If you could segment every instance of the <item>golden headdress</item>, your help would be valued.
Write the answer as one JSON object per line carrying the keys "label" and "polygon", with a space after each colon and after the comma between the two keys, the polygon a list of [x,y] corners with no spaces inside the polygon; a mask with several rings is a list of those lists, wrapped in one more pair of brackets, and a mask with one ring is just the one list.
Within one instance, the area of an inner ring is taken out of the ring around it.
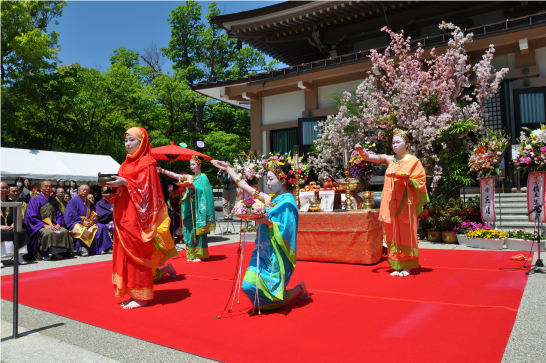
{"label": "golden headdress", "polygon": [[193,161],[199,164],[201,164],[204,162],[200,159],[199,159],[197,155],[192,155],[191,160],[192,161]]}
{"label": "golden headdress", "polygon": [[265,169],[268,171],[272,171],[279,179],[283,178],[287,178],[287,176],[282,170],[277,160],[269,160],[265,165]]}
{"label": "golden headdress", "polygon": [[402,138],[406,143],[409,142],[409,138],[406,131],[397,128],[397,129],[394,130],[393,137],[398,136]]}

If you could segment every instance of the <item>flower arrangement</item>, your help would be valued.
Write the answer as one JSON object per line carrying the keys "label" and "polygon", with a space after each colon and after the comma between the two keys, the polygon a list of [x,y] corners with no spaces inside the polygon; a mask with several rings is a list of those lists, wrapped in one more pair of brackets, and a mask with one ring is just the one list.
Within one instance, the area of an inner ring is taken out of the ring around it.
{"label": "flower arrangement", "polygon": [[[370,184],[369,185],[374,169],[373,164],[364,160],[357,151],[352,151],[351,155],[351,159],[349,161],[351,168],[350,175],[354,178],[358,179],[361,184],[365,190],[369,190]],[[361,146],[366,149],[369,154],[374,154],[370,149],[375,146],[375,143],[373,144],[367,141]]]}
{"label": "flower arrangement", "polygon": [[541,125],[541,128],[533,131],[527,128],[523,128],[531,133],[528,138],[523,130],[519,140],[520,148],[518,148],[519,156],[513,160],[514,163],[519,171],[527,172],[542,171],[546,171],[546,125]]}
{"label": "flower arrangement", "polygon": [[501,161],[505,151],[509,145],[510,141],[510,137],[505,135],[505,133],[501,130],[497,131],[489,130],[485,137],[481,138],[476,145],[469,159],[469,165],[471,170],[488,177],[495,171],[500,176],[500,171],[498,167]]}
{"label": "flower arrangement", "polygon": [[249,226],[245,228],[242,228],[240,232],[243,233],[256,233],[257,231],[257,227],[255,226]]}
{"label": "flower arrangement", "polygon": [[483,229],[478,229],[473,231],[469,231],[466,236],[469,238],[496,239],[503,239],[507,237],[507,233],[506,233],[501,230],[487,229],[485,229],[481,228]]}
{"label": "flower arrangement", "polygon": [[254,151],[252,150],[247,153],[245,151],[241,151],[241,155],[235,160],[233,164],[233,170],[237,173],[242,175],[242,176],[249,185],[257,185],[260,179],[263,177],[264,173],[263,163],[264,157],[259,151]]}
{"label": "flower arrangement", "polygon": [[493,227],[492,226],[486,223],[485,223],[463,222],[462,223],[458,225],[453,228],[452,233],[454,235],[459,234],[457,235],[463,234],[465,235],[472,231],[479,230],[477,229],[489,230]]}
{"label": "flower arrangement", "polygon": [[292,186],[296,186],[297,174],[299,175],[299,185],[304,184],[308,176],[311,169],[309,164],[304,164],[303,161],[304,156],[303,154],[299,157],[298,164],[298,169],[296,169],[296,163],[295,156],[292,156],[291,153],[285,153],[283,156],[279,153],[275,154],[273,153],[269,153],[268,157],[263,159],[262,164],[265,172],[265,165],[271,160],[276,160],[280,165],[284,165],[285,162],[289,163],[291,167],[290,174],[287,179],[287,180]]}
{"label": "flower arrangement", "polygon": [[[434,48],[425,54],[424,44],[419,43],[416,48],[410,37],[405,37],[404,32],[396,33],[386,28],[381,29],[390,35],[391,42],[383,54],[373,50],[369,53],[373,69],[358,87],[355,93],[345,92],[337,114],[318,124],[319,137],[314,141],[314,153],[309,157],[309,161],[321,179],[325,180],[327,176],[339,174],[339,167],[342,163],[343,148],[348,142],[352,145],[360,141],[381,142],[389,148],[394,128],[406,129],[411,139],[410,147],[413,154],[420,159],[428,175],[434,175],[431,187],[436,188],[443,172],[440,160],[449,156],[452,151],[441,138],[454,136],[447,132],[454,125],[464,122],[473,125],[475,129],[480,129],[486,116],[485,105],[498,90],[500,83],[509,69],[505,68],[497,72],[491,63],[495,50],[492,44],[479,62],[472,66],[465,49],[466,45],[473,41],[471,33],[466,34],[458,27],[450,23],[442,22],[438,28],[451,30],[451,36],[444,54],[437,54]],[[471,141],[468,135],[470,128],[457,135],[460,144],[471,146]],[[475,73],[476,86],[471,96],[467,94],[472,73]]]}
{"label": "flower arrangement", "polygon": [[263,204],[259,201],[255,200],[251,198],[247,198],[246,200],[241,200],[235,204],[234,208],[232,209],[232,213],[239,215],[264,215],[264,209]]}
{"label": "flower arrangement", "polygon": [[[420,222],[427,224],[434,230],[443,230],[452,231],[452,234],[459,234],[466,233],[467,229],[472,230],[483,228],[491,228],[490,226],[481,222],[480,202],[479,197],[471,198],[466,202],[461,198],[438,199],[433,203],[428,204],[419,216]],[[465,232],[459,232],[462,228]]]}
{"label": "flower arrangement", "polygon": [[[536,232],[532,233],[521,229],[520,230],[516,230],[508,231],[507,234],[507,238],[515,239],[528,240],[536,240],[537,238],[537,234]],[[541,240],[546,240],[546,236],[542,235],[540,237]]]}

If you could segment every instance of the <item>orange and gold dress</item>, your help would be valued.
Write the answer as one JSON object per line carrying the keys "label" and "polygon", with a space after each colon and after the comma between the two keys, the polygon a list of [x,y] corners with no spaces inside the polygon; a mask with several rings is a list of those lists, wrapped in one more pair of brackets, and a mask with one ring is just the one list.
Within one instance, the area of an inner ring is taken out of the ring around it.
{"label": "orange and gold dress", "polygon": [[140,148],[133,154],[129,154],[117,174],[127,180],[127,186],[115,188],[111,201],[114,207],[113,216],[114,229],[113,248],[113,272],[112,279],[116,297],[122,297],[126,294],[135,299],[142,300],[153,300],[153,282],[162,276],[158,268],[170,258],[178,254],[169,232],[170,220],[160,184],[156,168],[157,163],[151,155],[151,148],[149,138],[145,129],[138,127],[129,129],[126,133],[135,137],[141,141]]}
{"label": "orange and gold dress", "polygon": [[[422,211],[424,205],[429,202],[426,186],[426,176],[425,171],[419,159],[412,155],[406,155],[405,157],[388,165],[382,196],[379,218],[384,224],[385,232],[388,248],[388,261],[392,268],[399,270],[415,268],[419,268],[419,257],[417,231],[418,216]],[[388,176],[394,171],[397,176],[404,172],[409,174],[410,182],[408,183],[395,177]]]}

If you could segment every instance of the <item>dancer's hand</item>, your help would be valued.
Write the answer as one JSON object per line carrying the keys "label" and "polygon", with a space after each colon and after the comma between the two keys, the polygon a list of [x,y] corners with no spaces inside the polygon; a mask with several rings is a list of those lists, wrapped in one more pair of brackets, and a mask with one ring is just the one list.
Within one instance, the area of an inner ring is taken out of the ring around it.
{"label": "dancer's hand", "polygon": [[113,187],[127,186],[127,185],[126,179],[123,178],[115,175],[111,177],[115,179],[115,181],[108,182],[107,181],[106,186]]}
{"label": "dancer's hand", "polygon": [[355,145],[355,149],[359,154],[363,154],[366,155],[367,153],[365,149],[358,143]]}
{"label": "dancer's hand", "polygon": [[225,162],[226,161],[212,160],[211,162],[214,166],[223,171],[226,171],[229,166],[229,163]]}
{"label": "dancer's hand", "polygon": [[157,169],[157,173],[161,173],[159,174],[163,173],[163,169],[160,167],[155,168]]}
{"label": "dancer's hand", "polygon": [[258,224],[263,224],[268,225],[266,226],[272,225],[272,221],[268,217],[264,215],[263,217],[258,219],[254,219],[255,223]]}

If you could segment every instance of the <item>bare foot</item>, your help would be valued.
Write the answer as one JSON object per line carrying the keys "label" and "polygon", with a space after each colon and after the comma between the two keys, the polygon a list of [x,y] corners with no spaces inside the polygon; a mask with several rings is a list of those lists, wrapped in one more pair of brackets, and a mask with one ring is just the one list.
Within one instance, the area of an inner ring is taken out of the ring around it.
{"label": "bare foot", "polygon": [[399,276],[406,277],[404,276],[409,276],[411,273],[409,269],[405,269],[399,272]]}
{"label": "bare foot", "polygon": [[177,272],[176,271],[170,262],[167,266],[168,268],[170,278],[175,278],[177,276]]}
{"label": "bare foot", "polygon": [[400,276],[400,272],[397,270],[396,270],[389,275],[393,276]]}
{"label": "bare foot", "polygon": [[300,297],[300,299],[309,299],[309,292],[306,287],[306,284],[304,282],[300,282],[299,286],[301,287],[302,291]]}
{"label": "bare foot", "polygon": [[146,306],[147,304],[147,300],[140,300],[132,299],[134,300],[122,306],[123,309],[135,309]]}
{"label": "bare foot", "polygon": [[122,307],[126,305],[134,300],[133,298],[129,298],[129,299],[121,303],[121,305]]}

